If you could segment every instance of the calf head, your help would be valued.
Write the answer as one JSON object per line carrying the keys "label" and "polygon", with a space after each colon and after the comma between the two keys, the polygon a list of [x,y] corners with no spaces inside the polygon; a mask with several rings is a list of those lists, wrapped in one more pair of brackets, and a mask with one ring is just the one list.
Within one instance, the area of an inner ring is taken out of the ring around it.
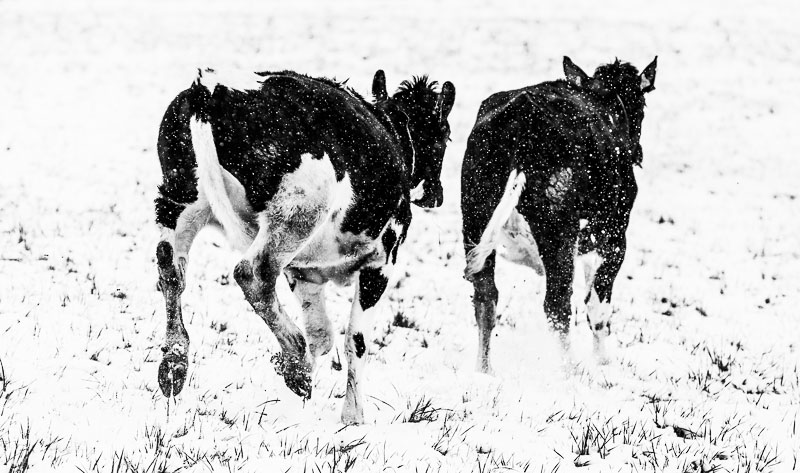
{"label": "calf head", "polygon": [[640,165],[642,160],[640,141],[642,123],[644,115],[645,99],[645,94],[655,89],[655,80],[657,64],[657,57],[640,73],[634,65],[616,60],[612,63],[599,66],[591,78],[565,55],[563,62],[564,71],[568,81],[607,101],[617,101],[621,103],[627,124],[629,137],[633,145],[634,153],[634,163]]}
{"label": "calf head", "polygon": [[427,76],[415,77],[410,81],[403,81],[395,94],[391,96],[387,95],[384,71],[378,70],[374,77],[372,91],[376,101],[376,107],[384,111],[398,127],[407,127],[411,141],[409,150],[412,154],[410,184],[413,189],[421,183],[424,191],[423,196],[413,202],[417,205],[426,208],[438,207],[442,204],[443,194],[440,178],[442,163],[450,131],[448,116],[452,109],[455,97],[455,86],[450,82],[444,82],[439,93],[436,81],[429,81]]}

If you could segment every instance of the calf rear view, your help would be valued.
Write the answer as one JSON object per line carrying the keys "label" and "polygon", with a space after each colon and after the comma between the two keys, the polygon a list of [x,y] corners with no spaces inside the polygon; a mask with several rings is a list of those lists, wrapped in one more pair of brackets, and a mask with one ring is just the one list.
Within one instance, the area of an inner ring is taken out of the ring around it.
{"label": "calf rear view", "polygon": [[581,295],[594,336],[596,353],[604,359],[604,339],[610,332],[611,298],[612,288],[626,251],[626,231],[637,190],[633,167],[642,161],[640,138],[646,93],[654,90],[656,59],[640,74],[634,66],[619,61],[598,67],[591,78],[565,56],[563,65],[567,80],[558,80],[516,90],[496,93],[483,102],[468,142],[462,170],[462,204],[464,245],[467,256],[466,278],[473,283],[475,315],[479,332],[478,370],[490,372],[489,350],[498,294],[494,279],[496,250],[502,245],[509,260],[531,267],[546,277],[545,312],[553,328],[567,345],[571,313],[572,285],[577,259],[585,273],[587,293]]}
{"label": "calf rear view", "polygon": [[[411,189],[422,188],[421,197],[412,203],[428,208],[442,205],[440,175],[443,156],[450,129],[447,120],[456,93],[452,83],[444,82],[441,92],[425,77],[403,82],[395,95],[387,95],[383,71],[377,71],[373,83],[374,105],[340,84],[291,72],[249,74],[249,82],[235,86],[219,80],[214,71],[206,70],[169,105],[161,124],[158,148],[164,178],[156,202],[156,220],[163,232],[157,248],[159,286],[165,298],[167,319],[164,355],[157,378],[165,396],[177,395],[183,388],[188,369],[189,336],[183,324],[180,297],[184,289],[189,250],[197,233],[208,224],[222,228],[233,246],[245,254],[233,273],[248,302],[276,336],[282,352],[272,358],[289,389],[303,398],[310,398],[312,358],[330,351],[333,341],[332,325],[325,312],[324,284],[328,281],[344,284],[355,280],[356,287],[345,346],[348,364],[348,380],[342,419],[345,423],[363,423],[363,396],[360,385],[372,323],[371,312],[382,295],[411,220]],[[305,336],[285,312],[276,295],[277,280],[286,276],[300,301],[305,315]]]}

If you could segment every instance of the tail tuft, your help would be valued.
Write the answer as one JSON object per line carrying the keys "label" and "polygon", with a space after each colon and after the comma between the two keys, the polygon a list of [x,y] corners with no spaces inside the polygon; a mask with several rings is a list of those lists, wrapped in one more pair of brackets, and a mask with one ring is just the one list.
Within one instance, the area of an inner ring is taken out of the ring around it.
{"label": "tail tuft", "polygon": [[483,269],[486,259],[497,248],[499,235],[503,227],[510,217],[518,202],[526,182],[526,178],[523,172],[512,168],[502,197],[481,237],[480,241],[466,256],[466,263],[465,275],[467,279]]}

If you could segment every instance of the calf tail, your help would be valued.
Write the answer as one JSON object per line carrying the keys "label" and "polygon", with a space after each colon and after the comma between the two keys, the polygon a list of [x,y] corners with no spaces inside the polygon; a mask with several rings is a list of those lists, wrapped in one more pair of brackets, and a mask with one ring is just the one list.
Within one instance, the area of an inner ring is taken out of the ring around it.
{"label": "calf tail", "polygon": [[249,227],[236,211],[231,201],[225,182],[225,177],[219,161],[213,136],[211,124],[200,116],[193,114],[190,120],[191,140],[197,162],[197,177],[200,190],[207,199],[214,215],[224,228],[227,236],[233,246],[237,248],[247,248],[253,240]]}
{"label": "calf tail", "polygon": [[526,178],[523,172],[512,168],[503,195],[492,215],[487,226],[483,232],[479,243],[466,256],[466,267],[465,274],[468,278],[483,269],[486,259],[498,245],[498,240],[503,227],[510,217],[518,202],[526,182]]}

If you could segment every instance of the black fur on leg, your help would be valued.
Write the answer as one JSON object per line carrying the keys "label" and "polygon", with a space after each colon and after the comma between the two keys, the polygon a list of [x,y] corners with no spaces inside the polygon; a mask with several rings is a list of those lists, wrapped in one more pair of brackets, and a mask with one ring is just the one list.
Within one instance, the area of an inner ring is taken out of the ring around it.
{"label": "black fur on leg", "polygon": [[389,280],[382,273],[380,268],[365,268],[360,272],[359,279],[359,301],[363,311],[375,306],[380,299],[386,288]]}
{"label": "black fur on leg", "polygon": [[[545,312],[552,327],[564,337],[568,334],[571,309],[572,284],[574,273],[574,259],[578,227],[577,221],[573,224],[555,221],[540,225],[531,225],[537,242],[545,270],[546,284],[546,292],[544,304]],[[541,231],[546,228],[547,232]]]}
{"label": "black fur on leg", "polygon": [[[160,241],[157,246],[156,254],[157,258],[157,265],[159,272],[159,281],[158,286],[160,291],[164,292],[166,297],[168,310],[175,310],[180,311],[180,307],[175,307],[176,303],[173,299],[177,297],[183,292],[185,285],[183,278],[183,268],[176,267],[172,245],[166,241]],[[180,263],[185,264],[185,258],[180,258]]]}
{"label": "black fur on leg", "polygon": [[600,253],[603,258],[603,262],[598,269],[596,275],[594,282],[594,287],[601,302],[610,302],[614,283],[620,268],[623,262],[626,250],[626,240],[624,236],[611,240],[605,246]]}
{"label": "black fur on leg", "polygon": [[487,302],[496,303],[498,299],[498,291],[496,286],[494,277],[496,260],[496,253],[494,252],[487,257],[483,269],[471,277],[475,291],[473,300],[474,304]]}
{"label": "black fur on leg", "polygon": [[165,241],[160,241],[157,246],[157,261],[158,267],[160,271],[165,272],[172,268],[173,268],[173,250],[172,246],[169,242]]}
{"label": "black fur on leg", "polygon": [[359,332],[355,334],[354,333],[353,338],[355,347],[356,355],[359,359],[363,356],[366,350],[366,347],[363,334]]}

